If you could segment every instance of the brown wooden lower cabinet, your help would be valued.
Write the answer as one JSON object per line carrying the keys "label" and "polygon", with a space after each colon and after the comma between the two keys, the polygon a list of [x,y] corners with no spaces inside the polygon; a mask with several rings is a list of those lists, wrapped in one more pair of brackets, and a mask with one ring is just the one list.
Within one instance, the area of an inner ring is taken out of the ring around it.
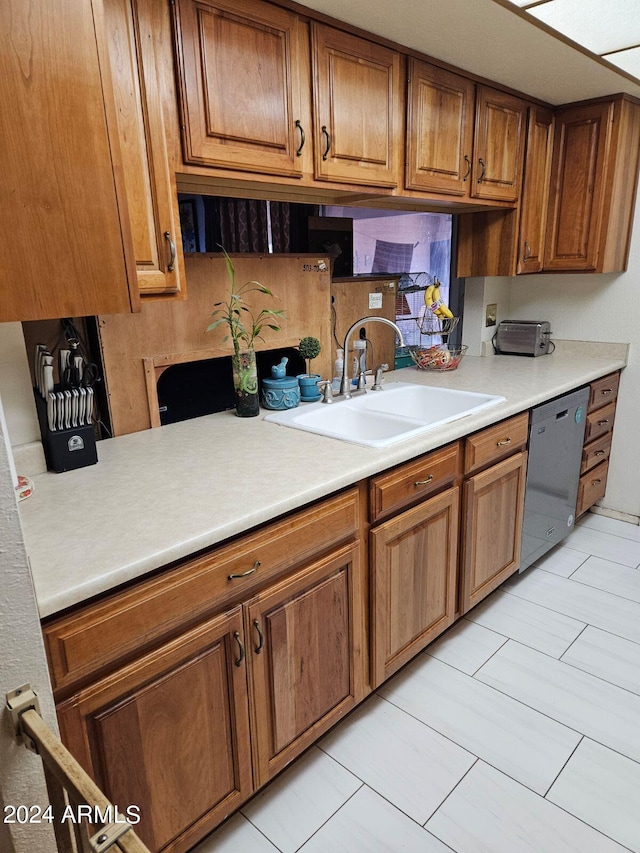
{"label": "brown wooden lower cabinet", "polygon": [[185,851],[244,801],[253,790],[243,630],[242,609],[238,606],[212,619],[83,690],[56,707],[63,741],[112,801],[123,810],[130,805],[139,805],[141,820],[135,830],[151,851]]}
{"label": "brown wooden lower cabinet", "polygon": [[371,530],[372,592],[372,686],[377,686],[416,654],[454,621],[456,608],[459,498],[459,487],[454,487],[427,500]]}
{"label": "brown wooden lower cabinet", "polygon": [[519,568],[521,544],[527,453],[520,452],[468,479],[464,484],[462,522],[463,526],[461,572],[461,612],[464,614],[490,593]]}
{"label": "brown wooden lower cabinet", "polygon": [[351,544],[258,595],[247,604],[245,612],[249,663],[255,776],[257,786],[265,783],[363,698],[366,688],[357,663],[366,655],[361,641],[364,624],[364,608],[356,593],[361,584],[360,547]]}

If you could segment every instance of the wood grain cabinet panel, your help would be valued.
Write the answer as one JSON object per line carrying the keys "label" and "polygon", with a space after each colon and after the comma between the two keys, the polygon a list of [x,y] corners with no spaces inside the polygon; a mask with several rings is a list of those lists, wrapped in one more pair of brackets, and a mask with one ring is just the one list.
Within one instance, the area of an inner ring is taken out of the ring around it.
{"label": "wood grain cabinet panel", "polygon": [[454,487],[428,499],[373,529],[370,534],[372,569],[372,640],[371,650],[373,686],[377,686],[409,660],[451,624],[455,618],[457,585],[459,487]]}
{"label": "wood grain cabinet panel", "polygon": [[542,271],[544,259],[545,227],[553,149],[554,117],[551,111],[533,105],[529,110],[526,152],[521,208],[517,273],[533,273]]}
{"label": "wood grain cabinet panel", "polygon": [[477,91],[473,165],[471,177],[472,183],[472,196],[476,198],[515,202],[519,199],[521,190],[527,108],[527,103],[516,97],[485,86],[479,86]]}
{"label": "wood grain cabinet panel", "polygon": [[608,460],[603,462],[580,478],[578,491],[576,515],[579,516],[585,512],[605,495],[609,464]]}
{"label": "wood grain cabinet panel", "polygon": [[465,441],[465,450],[464,473],[468,474],[510,455],[515,451],[526,446],[528,438],[528,411],[511,418],[507,419],[493,426],[467,437]]}
{"label": "wood grain cabinet panel", "polygon": [[615,373],[602,378],[591,383],[590,388],[590,395],[588,405],[588,411],[589,413],[617,399],[620,381],[620,373]]}
{"label": "wood grain cabinet panel", "polygon": [[616,403],[613,401],[598,409],[587,413],[585,433],[585,442],[589,442],[611,431],[613,428],[615,417]]}
{"label": "wood grain cabinet panel", "polygon": [[182,247],[177,212],[177,198],[174,172],[170,170],[162,109],[162,98],[157,75],[151,0],[105,0],[104,7],[108,38],[108,49],[111,68],[129,216],[133,240],[139,290],[143,294],[166,294],[179,292],[183,283],[180,275]]}
{"label": "wood grain cabinet panel", "polygon": [[274,175],[301,177],[303,159],[298,155],[303,141],[299,124],[302,92],[299,82],[299,67],[304,55],[300,48],[300,21],[294,13],[259,0],[177,0],[174,6],[185,162]]}
{"label": "wood grain cabinet panel", "polygon": [[376,521],[440,490],[456,478],[460,472],[461,456],[459,443],[454,443],[440,450],[432,452],[370,479],[370,521]]}
{"label": "wood grain cabinet panel", "polygon": [[465,613],[490,593],[519,568],[520,561],[527,453],[521,451],[464,482],[463,505],[463,524],[461,572],[462,576],[461,591],[462,596],[461,613]]}
{"label": "wood grain cabinet panel", "polygon": [[551,181],[551,190],[547,224],[547,238],[544,267],[549,270],[593,270],[597,268],[604,188],[607,180],[606,167],[613,115],[613,103],[605,102],[562,110],[556,114],[556,140]]}
{"label": "wood grain cabinet panel", "polygon": [[409,58],[405,186],[410,189],[443,193],[460,196],[468,196],[470,191],[473,148],[473,127],[475,84],[466,78],[416,59]]}
{"label": "wood grain cabinet panel", "polygon": [[15,2],[5,9],[5,21],[0,33],[1,72],[0,77],[0,255],[0,321],[47,319],[139,310],[139,299],[120,157],[100,1],[82,0],[54,0],[37,4]]}
{"label": "wood grain cabinet panel", "polygon": [[401,56],[398,52],[345,32],[313,22],[311,27],[312,39],[312,65],[314,92],[314,158],[316,179],[386,187],[397,187],[400,162],[398,141],[402,139],[402,101]]}
{"label": "wood grain cabinet panel", "polygon": [[73,753],[96,780],[111,801],[119,805],[134,804],[140,806],[141,821],[135,830],[152,851],[182,853],[246,799],[252,790],[246,671],[241,607],[235,607],[84,690],[57,708],[62,735]]}
{"label": "wood grain cabinet panel", "polygon": [[357,663],[363,656],[362,642],[363,614],[359,592],[361,585],[360,547],[351,544],[249,600],[246,607],[246,632],[250,640],[250,662],[254,743],[254,758],[258,785],[266,782],[358,702],[364,696],[364,686]]}

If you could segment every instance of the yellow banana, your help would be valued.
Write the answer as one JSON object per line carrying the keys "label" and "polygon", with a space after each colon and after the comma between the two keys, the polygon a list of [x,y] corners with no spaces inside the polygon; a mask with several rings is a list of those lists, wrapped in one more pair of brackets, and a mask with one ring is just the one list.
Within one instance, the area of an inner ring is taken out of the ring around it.
{"label": "yellow banana", "polygon": [[432,297],[432,301],[435,302],[439,302],[441,298],[440,295],[439,287],[438,285],[434,285],[434,287]]}
{"label": "yellow banana", "polygon": [[440,312],[441,310],[440,316],[449,319],[453,318],[453,313],[444,303],[441,305]]}
{"label": "yellow banana", "polygon": [[433,297],[434,285],[429,285],[426,290],[424,294],[424,301],[426,306],[429,308],[433,301]]}

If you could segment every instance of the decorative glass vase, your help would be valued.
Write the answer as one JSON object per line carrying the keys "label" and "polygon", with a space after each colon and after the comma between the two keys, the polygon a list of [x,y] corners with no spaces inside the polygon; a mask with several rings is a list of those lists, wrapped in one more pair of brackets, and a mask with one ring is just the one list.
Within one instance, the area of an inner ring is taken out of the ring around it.
{"label": "decorative glass vase", "polygon": [[259,403],[257,369],[255,351],[251,349],[240,351],[232,356],[232,364],[236,409],[236,415],[240,417],[253,417],[259,415]]}

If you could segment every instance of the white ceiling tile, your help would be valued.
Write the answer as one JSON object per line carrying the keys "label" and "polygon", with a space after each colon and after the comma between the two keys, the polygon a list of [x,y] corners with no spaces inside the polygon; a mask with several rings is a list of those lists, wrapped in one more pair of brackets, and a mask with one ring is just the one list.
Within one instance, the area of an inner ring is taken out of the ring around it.
{"label": "white ceiling tile", "polygon": [[640,79],[640,47],[610,55],[605,57],[608,61],[617,66],[628,73]]}
{"label": "white ceiling tile", "polygon": [[640,17],[638,0],[570,0],[553,0],[525,10],[538,19],[594,53],[601,54],[640,43]]}

